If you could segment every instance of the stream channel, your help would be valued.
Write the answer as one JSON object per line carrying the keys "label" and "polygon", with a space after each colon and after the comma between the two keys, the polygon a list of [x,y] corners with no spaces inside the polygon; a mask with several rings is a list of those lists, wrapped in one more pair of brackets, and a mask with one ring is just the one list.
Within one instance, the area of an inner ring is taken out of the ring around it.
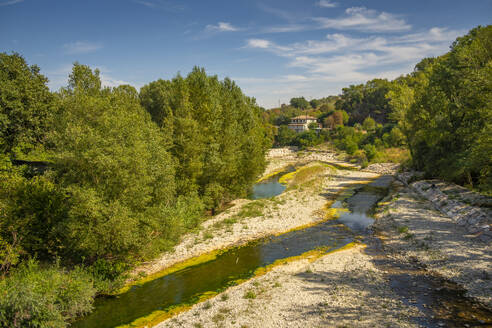
{"label": "stream channel", "polygon": [[[328,220],[307,228],[257,240],[242,246],[229,248],[210,261],[183,269],[140,285],[134,286],[128,291],[114,297],[104,297],[96,299],[94,312],[73,323],[73,327],[84,328],[108,328],[131,323],[135,320],[148,315],[155,311],[165,311],[180,305],[193,304],[209,293],[218,292],[238,283],[238,281],[253,277],[257,269],[268,266],[276,261],[296,256],[317,249],[327,253],[347,245],[354,240],[355,234],[345,226],[358,230],[364,230],[373,220],[370,213],[376,202],[384,196],[392,177],[381,177],[366,185],[356,184],[349,188],[333,203],[334,207],[340,208],[340,217],[336,220]],[[256,185],[251,198],[256,199],[273,197],[284,191],[285,187],[277,181],[281,175],[294,169],[290,169]]]}
{"label": "stream channel", "polygon": [[[465,297],[463,292],[459,287],[412,266],[404,266],[389,259],[381,249],[381,241],[367,233],[367,228],[373,221],[373,210],[378,201],[386,195],[392,180],[391,176],[382,176],[367,184],[355,183],[345,189],[330,206],[337,211],[337,219],[324,221],[314,226],[256,240],[242,246],[227,248],[214,259],[207,262],[185,268],[140,285],[133,286],[125,293],[112,297],[96,298],[94,312],[73,323],[72,327],[85,328],[108,328],[129,324],[156,311],[172,311],[173,308],[195,304],[209,295],[213,295],[254,276],[257,269],[261,269],[278,261],[301,255],[313,250],[329,253],[346,245],[363,235],[363,242],[369,245],[367,252],[374,260],[375,265],[386,272],[392,288],[402,299],[405,304],[416,306],[424,313],[423,317],[412,319],[424,327],[489,327],[491,312]],[[286,187],[278,182],[281,175],[294,171],[293,167],[255,185],[251,199],[269,198],[281,194]]]}

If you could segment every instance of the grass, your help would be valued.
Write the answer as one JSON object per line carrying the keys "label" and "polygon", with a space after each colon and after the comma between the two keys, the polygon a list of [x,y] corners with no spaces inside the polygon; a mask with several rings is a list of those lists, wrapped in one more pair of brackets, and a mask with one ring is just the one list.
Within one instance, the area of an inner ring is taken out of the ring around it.
{"label": "grass", "polygon": [[398,148],[392,147],[394,148],[385,148],[379,151],[378,152],[376,156],[371,162],[378,163],[385,163],[389,162],[394,163],[402,163],[406,162],[410,160],[410,153],[408,149],[404,148]]}
{"label": "grass", "polygon": [[311,187],[316,185],[316,182],[320,182],[319,176],[324,173],[329,169],[331,170],[335,168],[327,164],[318,162],[312,165],[307,165],[300,168],[293,172],[284,175],[279,179],[279,183],[288,184],[287,190],[298,189],[302,189],[306,187]]}
{"label": "grass", "polygon": [[404,237],[403,238],[403,239],[408,240],[414,238],[414,234],[410,233],[406,233]]}
{"label": "grass", "polygon": [[212,233],[210,231],[206,231],[205,233],[204,231],[203,238],[204,240],[211,239],[214,237]]}
{"label": "grass", "polygon": [[219,311],[220,313],[225,314],[229,314],[231,311],[231,309],[224,307],[222,308],[220,308]]}
{"label": "grass", "polygon": [[210,302],[211,301],[207,301],[206,303],[205,301],[203,308],[206,309],[210,309],[212,306]]}
{"label": "grass", "polygon": [[251,217],[255,217],[262,216],[263,214],[264,207],[266,206],[266,200],[261,199],[263,200],[256,200],[242,206],[242,207],[236,215],[229,219],[231,223],[234,220],[241,219]]}
{"label": "grass", "polygon": [[403,233],[407,233],[409,229],[407,226],[402,226],[397,228],[398,232],[398,233],[402,234]]}
{"label": "grass", "polygon": [[243,298],[248,299],[255,299],[257,297],[255,292],[252,290],[247,291],[244,295]]}
{"label": "grass", "polygon": [[212,321],[217,324],[218,323],[224,320],[225,318],[224,314],[218,313],[216,314],[212,317]]}
{"label": "grass", "polygon": [[229,299],[229,295],[227,294],[222,294],[221,296],[221,300],[224,301],[225,301]]}

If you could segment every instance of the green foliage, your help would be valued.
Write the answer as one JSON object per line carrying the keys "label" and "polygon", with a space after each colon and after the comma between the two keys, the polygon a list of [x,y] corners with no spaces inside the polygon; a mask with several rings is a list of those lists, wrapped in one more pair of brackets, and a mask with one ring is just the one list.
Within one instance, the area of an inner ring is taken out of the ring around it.
{"label": "green foliage", "polygon": [[370,161],[377,155],[377,149],[374,145],[370,144],[367,144],[363,147],[367,160]]}
{"label": "green foliage", "polygon": [[290,105],[296,108],[302,109],[306,109],[310,107],[310,103],[303,97],[296,97],[290,99]]}
{"label": "green foliage", "polygon": [[350,115],[351,119],[350,123],[362,123],[365,118],[369,116],[373,117],[377,122],[384,123],[388,120],[388,116],[391,111],[391,107],[387,98],[386,95],[390,87],[391,83],[385,79],[374,79],[364,84],[356,85],[352,85],[347,88],[343,88],[341,97],[336,103],[336,108],[344,110]]}
{"label": "green foliage", "polygon": [[47,78],[39,73],[40,69],[36,66],[28,66],[23,57],[15,53],[11,55],[4,53],[0,53],[0,153],[7,153],[19,157],[21,157],[29,152],[34,148],[44,143],[47,130],[50,125],[54,99],[47,86]]}
{"label": "green foliage", "polygon": [[21,247],[30,254],[35,255],[42,259],[49,259],[58,255],[63,248],[63,238],[64,228],[63,224],[68,214],[69,207],[66,196],[61,188],[44,176],[40,176],[32,179],[24,179],[13,189],[8,201],[5,205],[4,219],[0,222],[1,236],[12,244],[19,242]]}
{"label": "green foliage", "polygon": [[310,106],[314,109],[319,107],[321,105],[321,101],[320,101],[317,99],[313,99],[309,101]]}
{"label": "green foliage", "polygon": [[36,261],[31,260],[17,268],[8,278],[0,281],[0,327],[37,327],[42,328],[67,327],[70,320],[91,310],[95,292],[90,275],[78,267],[68,272],[56,265],[44,269]]}
{"label": "green foliage", "polygon": [[97,74],[90,75],[90,69],[74,64],[74,72],[71,76],[70,89],[61,93],[60,108],[52,140],[56,148],[55,159],[55,177],[59,184],[70,196],[70,207],[63,226],[64,237],[67,251],[74,253],[69,256],[78,262],[83,258],[91,262],[99,258],[123,259],[138,255],[145,255],[154,251],[154,241],[162,236],[164,227],[168,226],[168,209],[172,206],[175,199],[174,162],[170,154],[166,151],[169,146],[161,132],[141,106],[131,89],[98,89]]}
{"label": "green foliage", "polygon": [[311,130],[315,130],[319,128],[319,127],[318,123],[312,122],[314,123],[310,123],[308,126],[308,129]]}
{"label": "green foliage", "polygon": [[203,69],[196,68],[185,78],[178,75],[171,81],[155,81],[143,87],[140,94],[141,102],[164,133],[169,133],[171,142],[170,153],[177,159],[176,176],[177,189],[181,195],[188,195],[197,192],[204,200],[208,208],[219,208],[223,202],[239,196],[245,196],[246,192],[265,167],[264,153],[270,145],[267,130],[261,119],[261,110],[251,98],[246,97],[235,83],[228,79],[220,82],[216,76],[207,76]]}
{"label": "green foliage", "polygon": [[376,121],[369,116],[365,118],[362,124],[362,128],[367,131],[374,131],[376,128]]}
{"label": "green foliage", "polygon": [[492,109],[492,26],[477,27],[464,36],[459,38],[454,42],[450,52],[436,59],[422,63],[417,71],[408,79],[415,91],[414,102],[410,102],[405,113],[406,123],[405,132],[416,168],[426,171],[430,175],[452,180],[462,184],[477,186],[486,192],[492,190],[491,178],[492,164],[492,151],[490,144]]}
{"label": "green foliage", "polygon": [[288,126],[283,125],[279,127],[278,132],[276,138],[276,142],[278,146],[284,146],[291,145],[294,141],[296,137],[297,133],[293,130],[288,127]]}
{"label": "green foliage", "polygon": [[356,142],[351,138],[348,138],[343,141],[344,142],[343,146],[345,150],[346,150],[348,154],[352,155],[358,150],[358,146]]}

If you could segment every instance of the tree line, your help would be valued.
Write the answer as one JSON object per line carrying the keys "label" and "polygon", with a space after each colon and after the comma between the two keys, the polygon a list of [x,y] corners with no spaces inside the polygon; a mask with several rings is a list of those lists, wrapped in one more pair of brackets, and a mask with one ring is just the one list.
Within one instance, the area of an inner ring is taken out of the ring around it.
{"label": "tree line", "polygon": [[158,80],[143,87],[139,92],[129,84],[111,88],[102,86],[98,70],[75,62],[67,86],[54,93],[49,90],[46,79],[35,65],[29,66],[21,55],[0,53],[0,327],[63,327],[76,317],[90,311],[93,298],[97,293],[110,293],[121,286],[126,271],[140,261],[152,258],[176,244],[181,235],[196,228],[209,212],[213,212],[232,199],[245,196],[265,166],[265,153],[271,142],[270,131],[262,121],[262,111],[253,98],[246,97],[235,83],[229,79],[221,81],[215,76],[208,76],[204,69],[196,67],[185,77],[178,75],[171,80]]}

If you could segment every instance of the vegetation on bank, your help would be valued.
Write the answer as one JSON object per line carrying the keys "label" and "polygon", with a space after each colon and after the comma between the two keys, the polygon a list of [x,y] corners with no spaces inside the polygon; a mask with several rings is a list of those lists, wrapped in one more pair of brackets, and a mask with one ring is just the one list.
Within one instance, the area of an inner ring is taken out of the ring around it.
{"label": "vegetation on bank", "polygon": [[230,80],[219,81],[216,76],[207,76],[203,69],[196,68],[186,77],[177,76],[171,81],[160,80],[143,87],[140,93],[128,85],[112,88],[102,87],[98,71],[75,62],[67,87],[51,93],[46,85],[47,81],[36,66],[29,66],[19,54],[0,54],[0,263],[0,327],[64,327],[77,316],[90,311],[94,295],[98,293],[109,293],[121,287],[125,272],[134,264],[170,249],[183,233],[195,228],[208,212],[213,211],[229,200],[246,195],[265,165],[265,151],[269,148],[270,138],[261,117],[261,109]]}
{"label": "vegetation on bank", "polygon": [[[341,95],[307,101],[304,97],[292,98],[290,106],[264,111],[229,79],[221,81],[197,67],[185,77],[150,82],[139,91],[128,85],[112,88],[102,87],[99,71],[75,62],[66,87],[54,93],[47,88],[47,80],[36,66],[29,66],[20,55],[0,53],[0,327],[65,327],[77,316],[90,312],[94,295],[113,292],[122,286],[124,272],[140,261],[151,258],[173,246],[183,234],[196,228],[207,213],[212,213],[234,198],[245,196],[265,166],[265,154],[273,135],[272,125],[279,126],[275,138],[276,145],[312,146],[327,141],[364,165],[376,161],[412,159],[410,165],[434,177],[439,177],[477,188],[486,193],[492,193],[492,26],[476,28],[454,42],[449,53],[436,58],[426,58],[416,65],[414,72],[391,81],[376,79],[363,84],[344,88]],[[286,127],[292,116],[313,115],[327,128],[318,132],[313,125],[309,131],[297,134]],[[302,173],[293,185],[300,185],[311,181],[301,181]],[[243,215],[260,211],[252,206]],[[319,173],[326,168],[318,167],[309,170]]]}
{"label": "vegetation on bank", "polygon": [[[335,147],[348,153],[352,159],[364,165],[371,162],[412,160],[407,164],[431,177],[437,177],[476,189],[486,193],[492,193],[492,25],[475,28],[452,44],[449,52],[439,57],[424,59],[416,65],[413,72],[392,81],[375,79],[359,85],[352,85],[344,89],[340,96],[331,98],[331,102],[320,105],[320,100],[317,107],[310,107],[299,98],[292,98],[291,105],[267,111],[263,116],[272,124],[279,126],[275,138],[275,144],[279,146],[292,145],[303,147],[313,146],[325,142],[331,142]],[[311,130],[297,134],[286,126],[291,118],[302,114],[314,116],[327,128],[318,132]]]}

